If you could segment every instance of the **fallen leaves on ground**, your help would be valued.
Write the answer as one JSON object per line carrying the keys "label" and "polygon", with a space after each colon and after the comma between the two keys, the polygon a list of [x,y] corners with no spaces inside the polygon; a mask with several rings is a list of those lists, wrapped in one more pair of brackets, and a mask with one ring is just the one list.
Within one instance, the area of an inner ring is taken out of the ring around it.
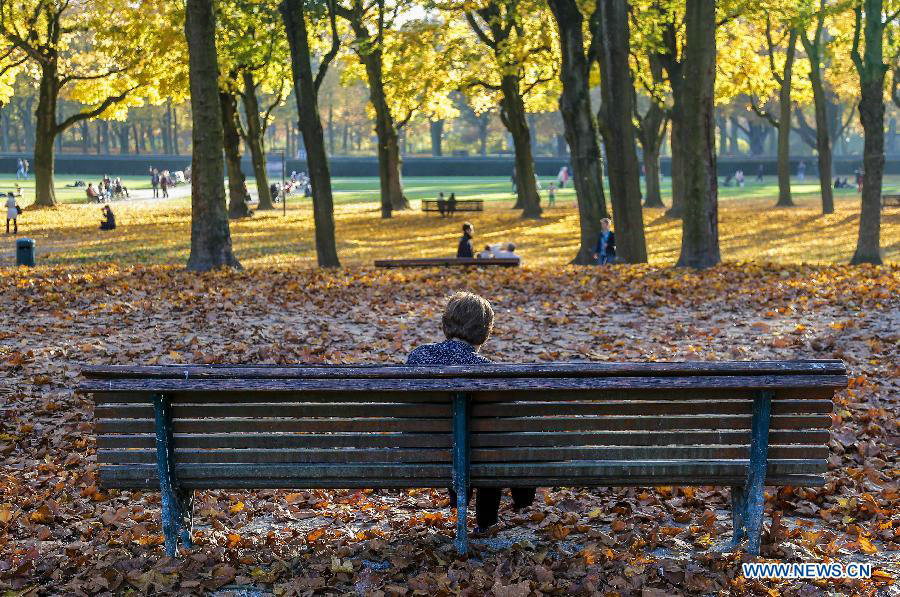
{"label": "fallen leaves on ground", "polygon": [[[0,368],[4,377],[0,429],[0,588],[13,594],[201,593],[237,585],[267,590],[279,596],[345,593],[371,594],[572,595],[760,594],[817,595],[824,591],[867,594],[898,576],[898,351],[900,267],[782,266],[727,264],[700,273],[647,266],[470,271],[434,270],[417,271],[254,269],[193,275],[171,266],[121,267],[100,265],[0,271],[0,301],[9,309],[0,336]],[[415,345],[438,339],[442,300],[463,287],[489,297],[497,312],[496,331],[483,352],[495,361],[842,358],[850,367],[851,386],[837,394],[828,471],[824,487],[768,488],[762,557],[783,561],[865,561],[878,565],[872,581],[752,581],[741,576],[742,553],[720,551],[730,535],[729,490],[723,487],[543,488],[533,506],[515,513],[505,500],[500,525],[487,536],[472,540],[472,558],[459,560],[451,546],[455,520],[445,491],[203,491],[195,496],[195,547],[174,560],[163,556],[158,493],[107,490],[98,482],[92,402],[72,394],[81,364],[190,363],[400,362]]]}

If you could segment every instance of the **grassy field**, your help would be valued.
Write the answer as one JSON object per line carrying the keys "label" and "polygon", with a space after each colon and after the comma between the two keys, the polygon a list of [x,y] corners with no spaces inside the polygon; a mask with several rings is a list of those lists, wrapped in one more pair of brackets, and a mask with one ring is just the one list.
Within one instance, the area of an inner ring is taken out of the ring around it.
{"label": "grassy field", "polygon": [[[514,241],[528,266],[564,266],[578,249],[578,220],[571,188],[558,192],[557,208],[545,209],[545,217],[538,221],[524,220],[511,207],[513,198],[506,178],[406,178],[405,187],[414,209],[400,212],[389,223],[379,218],[377,178],[335,179],[338,250],[344,265],[366,265],[378,258],[453,255],[462,222],[468,219],[476,226],[476,246],[499,241]],[[723,259],[731,261],[761,261],[781,263],[845,263],[855,247],[858,226],[859,196],[853,189],[836,192],[837,213],[824,217],[820,212],[818,188],[814,180],[793,186],[796,208],[774,209],[777,188],[772,178],[760,183],[751,182],[744,188],[721,188],[720,235]],[[99,209],[96,205],[64,204],[53,210],[26,210],[19,220],[20,235],[36,238],[40,263],[69,264],[89,262],[140,263],[185,263],[190,243],[190,201],[183,185],[169,201],[138,200],[113,203],[120,227],[112,233],[98,233]],[[235,252],[244,266],[284,263],[309,266],[315,261],[310,200],[292,196],[287,211],[257,212],[252,218],[231,223]],[[646,209],[644,215],[651,264],[670,265],[676,261],[680,245],[680,221],[665,217],[662,209]],[[456,192],[459,198],[479,197],[488,200],[486,212],[445,218],[420,212],[418,199],[435,197],[439,191]],[[887,261],[900,262],[900,208],[887,208],[882,218],[882,243]],[[61,201],[78,199],[84,191],[64,188],[77,177],[59,177]],[[131,178],[126,181],[140,198],[149,195],[146,178]],[[12,242],[3,247],[2,262],[8,264],[13,259]],[[886,190],[900,186],[900,177],[891,177],[885,184]],[[0,189],[14,185],[14,178],[0,178]],[[23,207],[29,203],[29,186],[25,185]],[[546,206],[546,191],[541,202]]]}

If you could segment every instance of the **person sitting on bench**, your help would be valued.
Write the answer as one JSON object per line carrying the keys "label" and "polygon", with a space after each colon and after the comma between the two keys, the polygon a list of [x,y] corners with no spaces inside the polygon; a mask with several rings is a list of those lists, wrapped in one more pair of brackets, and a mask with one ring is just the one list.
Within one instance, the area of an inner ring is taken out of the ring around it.
{"label": "person sitting on bench", "polygon": [[92,183],[88,183],[86,190],[86,195],[89,201],[90,202],[94,202],[101,203],[102,201],[100,193],[94,188]]}
{"label": "person sitting on bench", "polygon": [[477,258],[482,259],[490,259],[494,258],[493,250],[491,245],[486,245],[484,250],[477,255]]}
{"label": "person sitting on bench", "polygon": [[453,216],[456,209],[457,201],[455,197],[455,193],[451,192],[448,200],[447,201],[446,210],[448,216]]}
{"label": "person sitting on bench", "polygon": [[441,217],[445,217],[446,213],[446,201],[444,197],[444,193],[440,191],[437,200],[437,207]]}
{"label": "person sitting on bench", "polygon": [[474,230],[473,225],[468,222],[464,223],[462,228],[463,232],[463,236],[459,243],[456,258],[474,258],[474,250],[472,241]]}
{"label": "person sitting on bench", "polygon": [[100,224],[100,230],[114,230],[116,227],[115,217],[109,205],[107,205],[102,208],[102,213],[104,217]]}
{"label": "person sitting on bench", "polygon": [[504,245],[499,245],[492,249],[493,257],[498,258],[520,258],[515,252],[516,246],[514,243],[508,243]]}
{"label": "person sitting on bench", "polygon": [[[419,346],[410,353],[406,365],[428,366],[489,364],[491,361],[479,354],[479,350],[489,337],[493,327],[494,313],[491,304],[483,297],[467,292],[459,292],[450,297],[442,316],[441,327],[446,340],[439,343]],[[497,523],[502,489],[479,487],[476,496],[476,512],[477,532],[482,533]],[[536,492],[535,488],[511,488],[514,507],[516,510],[529,506],[533,502]],[[451,506],[456,504],[456,497],[451,489]]]}

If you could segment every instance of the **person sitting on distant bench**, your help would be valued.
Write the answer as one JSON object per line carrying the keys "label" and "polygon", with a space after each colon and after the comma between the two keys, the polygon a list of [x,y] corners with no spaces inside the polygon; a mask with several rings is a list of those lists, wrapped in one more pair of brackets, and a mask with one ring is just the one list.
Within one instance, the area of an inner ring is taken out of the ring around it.
{"label": "person sitting on distant bench", "polygon": [[109,205],[107,205],[102,208],[102,213],[104,217],[100,224],[100,230],[114,230],[116,227],[115,217]]}
{"label": "person sitting on distant bench", "polygon": [[89,201],[90,202],[94,202],[101,203],[102,201],[100,193],[94,188],[93,183],[88,183],[86,190],[86,195]]}
{"label": "person sitting on distant bench", "polygon": [[456,258],[474,258],[474,251],[472,241],[474,230],[473,225],[467,221],[462,227],[463,235],[459,242]]}
{"label": "person sitting on distant bench", "polygon": [[441,217],[445,217],[447,204],[443,192],[439,192],[437,200],[437,207]]}
{"label": "person sitting on distant bench", "polygon": [[507,243],[506,245],[502,245],[499,247],[492,250],[493,256],[495,258],[520,258],[515,252],[516,246],[514,243]]}
{"label": "person sitting on distant bench", "polygon": [[494,258],[492,247],[490,245],[486,245],[484,250],[477,255],[477,258],[482,259],[490,259]]}
{"label": "person sitting on distant bench", "polygon": [[455,193],[451,192],[450,196],[447,202],[446,210],[448,216],[453,216],[456,209],[457,201],[455,197]]}

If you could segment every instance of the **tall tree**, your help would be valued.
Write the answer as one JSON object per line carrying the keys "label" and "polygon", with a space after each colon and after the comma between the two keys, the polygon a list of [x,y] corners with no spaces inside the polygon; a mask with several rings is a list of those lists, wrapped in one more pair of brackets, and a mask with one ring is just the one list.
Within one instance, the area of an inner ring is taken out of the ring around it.
{"label": "tall tree", "polygon": [[591,17],[592,53],[600,67],[602,103],[597,116],[598,127],[604,138],[609,169],[609,181],[616,235],[616,253],[629,263],[646,263],[647,254],[641,206],[640,173],[633,122],[634,106],[634,85],[629,63],[630,51],[630,35],[626,0],[598,0],[598,9]]}
{"label": "tall tree", "polygon": [[716,0],[687,0],[685,17],[686,37],[683,60],[684,79],[683,100],[690,109],[682,113],[682,135],[684,187],[684,213],[682,221],[682,246],[677,265],[698,268],[709,267],[721,262],[718,235],[718,208],[714,108],[715,99],[716,21]]}
{"label": "tall tree", "polygon": [[[859,76],[860,88],[859,114],[864,133],[863,166],[863,178],[860,221],[857,245],[851,264],[870,263],[879,264],[883,262],[880,248],[881,198],[884,164],[884,121],[885,103],[884,99],[885,81],[888,66],[884,61],[883,51],[885,28],[898,16],[896,12],[889,14],[884,21],[883,0],[858,0],[853,7],[854,17],[854,29],[851,56]],[[860,41],[865,45],[860,54]]]}
{"label": "tall tree", "polygon": [[[67,0],[0,0],[0,38],[14,48],[18,57],[26,57],[33,66],[38,82],[38,102],[35,113],[34,169],[35,175],[35,205],[52,206],[56,204],[54,183],[55,143],[60,135],[75,125],[97,117],[166,76],[164,69],[168,65],[163,48],[171,41],[153,33],[147,22],[146,13],[166,19],[174,9],[163,0],[140,0],[137,5],[127,0],[95,0],[89,3],[74,3]],[[59,115],[60,96],[69,93],[85,106],[62,119]],[[117,15],[116,27],[110,27],[108,21],[110,13]]]}
{"label": "tall tree", "polygon": [[220,86],[219,94],[221,109],[223,133],[223,144],[228,185],[228,210],[229,218],[237,219],[251,216],[249,192],[246,183],[246,179],[241,166],[241,136],[239,130],[239,115],[237,105],[237,97],[235,92]]}
{"label": "tall tree", "polygon": [[655,55],[649,52],[644,63],[647,72],[642,77],[641,68],[637,69],[638,78],[646,92],[646,110],[641,114],[640,99],[635,89],[635,97],[633,103],[637,137],[642,149],[645,184],[645,194],[644,207],[661,208],[665,207],[661,197],[660,170],[660,154],[668,126],[669,120],[668,110],[665,105],[664,86],[662,67]]}
{"label": "tall tree", "polygon": [[191,196],[192,200],[191,251],[187,266],[192,271],[204,271],[224,267],[241,267],[233,254],[225,197],[223,156],[224,136],[221,104],[219,94],[218,78],[219,74],[215,41],[215,15],[213,0],[187,0],[185,28],[189,58],[189,74],[193,120],[192,137],[193,143]]}
{"label": "tall tree", "polygon": [[333,200],[330,173],[318,104],[318,94],[328,68],[338,51],[340,42],[336,25],[334,0],[328,0],[326,11],[331,46],[320,59],[317,72],[313,76],[312,67],[312,56],[306,19],[308,15],[313,19],[322,22],[322,6],[307,6],[304,0],[283,0],[280,9],[289,41],[296,102],[305,147],[312,191],[317,258],[320,267],[340,267],[336,248]]}
{"label": "tall tree", "polygon": [[590,68],[585,49],[583,24],[584,18],[576,0],[548,0],[559,30],[559,42],[562,56],[560,76],[562,84],[559,106],[563,119],[566,140],[569,146],[573,173],[573,182],[578,200],[580,231],[580,247],[572,262],[581,265],[592,263],[592,256],[600,230],[600,220],[608,215],[604,194],[602,164],[596,126],[590,100]]}

